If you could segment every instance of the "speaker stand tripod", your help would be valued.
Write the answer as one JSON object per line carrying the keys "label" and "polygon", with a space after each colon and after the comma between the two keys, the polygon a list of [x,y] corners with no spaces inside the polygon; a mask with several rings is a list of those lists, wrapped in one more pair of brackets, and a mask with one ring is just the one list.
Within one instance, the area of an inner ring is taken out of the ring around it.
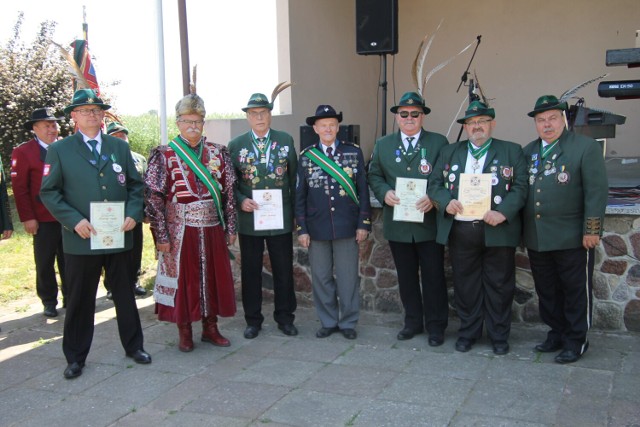
{"label": "speaker stand tripod", "polygon": [[380,80],[379,85],[382,89],[381,112],[380,116],[381,118],[381,136],[386,136],[386,117],[387,95],[387,54],[381,54],[381,67],[382,67]]}

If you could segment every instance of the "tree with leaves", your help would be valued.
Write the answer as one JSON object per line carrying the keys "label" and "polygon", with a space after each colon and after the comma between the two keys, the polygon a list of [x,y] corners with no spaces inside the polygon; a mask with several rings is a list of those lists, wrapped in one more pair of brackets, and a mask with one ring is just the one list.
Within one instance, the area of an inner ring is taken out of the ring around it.
{"label": "tree with leaves", "polygon": [[[8,160],[14,147],[31,138],[31,133],[22,126],[28,119],[34,109],[41,107],[51,107],[60,117],[64,107],[68,104],[73,95],[72,83],[66,64],[55,47],[50,44],[57,23],[50,21],[42,22],[38,33],[32,43],[26,44],[21,40],[21,29],[25,14],[20,11],[13,31],[13,35],[6,45],[0,48],[0,156]],[[67,136],[73,130],[67,121],[61,121],[60,137]]]}

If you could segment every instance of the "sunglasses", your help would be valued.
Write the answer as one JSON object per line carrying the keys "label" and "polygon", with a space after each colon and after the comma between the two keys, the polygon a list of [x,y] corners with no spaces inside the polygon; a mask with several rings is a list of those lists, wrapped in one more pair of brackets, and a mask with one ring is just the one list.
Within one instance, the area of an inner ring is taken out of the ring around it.
{"label": "sunglasses", "polygon": [[419,111],[410,111],[412,112],[406,111],[402,111],[398,113],[401,116],[399,117],[405,118],[409,117],[409,115],[413,118],[417,118],[423,113]]}

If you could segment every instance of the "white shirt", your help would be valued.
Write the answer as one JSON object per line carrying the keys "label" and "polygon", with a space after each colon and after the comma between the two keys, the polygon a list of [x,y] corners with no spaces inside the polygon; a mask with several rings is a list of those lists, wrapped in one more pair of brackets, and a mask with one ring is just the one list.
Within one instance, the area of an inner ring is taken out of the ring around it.
{"label": "white shirt", "polygon": [[408,143],[407,138],[412,137],[413,139],[411,143],[413,148],[415,148],[418,141],[419,140],[421,131],[420,130],[417,134],[410,136],[405,134],[401,132],[401,137],[404,147],[405,151],[407,151],[409,142]]}
{"label": "white shirt", "polygon": [[336,141],[335,141],[329,146],[327,146],[321,143],[321,145],[323,149],[324,154],[328,156],[327,151],[328,148],[332,148],[332,156],[336,154]]}
{"label": "white shirt", "polygon": [[91,152],[93,151],[93,147],[91,145],[88,141],[93,140],[97,141],[96,147],[96,151],[97,151],[99,155],[101,152],[101,147],[102,141],[101,136],[101,132],[98,133],[95,138],[91,138],[84,134],[85,133],[79,132],[82,134],[83,140]]}

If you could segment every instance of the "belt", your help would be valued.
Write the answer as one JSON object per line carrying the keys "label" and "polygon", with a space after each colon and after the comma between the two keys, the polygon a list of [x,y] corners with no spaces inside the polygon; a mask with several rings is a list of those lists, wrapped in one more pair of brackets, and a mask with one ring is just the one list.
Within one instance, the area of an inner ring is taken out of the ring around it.
{"label": "belt", "polygon": [[484,221],[480,220],[466,221],[454,220],[454,224],[462,226],[470,226],[474,227],[478,226],[482,226],[484,225]]}

